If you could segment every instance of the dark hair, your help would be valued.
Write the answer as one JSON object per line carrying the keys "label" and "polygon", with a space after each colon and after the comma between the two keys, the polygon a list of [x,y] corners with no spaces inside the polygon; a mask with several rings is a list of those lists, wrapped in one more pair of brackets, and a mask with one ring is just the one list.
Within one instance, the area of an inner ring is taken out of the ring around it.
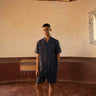
{"label": "dark hair", "polygon": [[43,27],[50,27],[50,24],[46,23],[41,26]]}

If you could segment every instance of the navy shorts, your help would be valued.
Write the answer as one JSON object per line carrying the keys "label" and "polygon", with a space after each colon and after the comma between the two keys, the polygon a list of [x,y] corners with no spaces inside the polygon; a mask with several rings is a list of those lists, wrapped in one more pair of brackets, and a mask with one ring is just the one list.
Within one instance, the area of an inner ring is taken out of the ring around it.
{"label": "navy shorts", "polygon": [[39,84],[46,81],[44,80],[47,79],[47,82],[53,84],[57,82],[57,72],[46,72],[48,73],[43,72],[39,74],[36,79],[36,84]]}

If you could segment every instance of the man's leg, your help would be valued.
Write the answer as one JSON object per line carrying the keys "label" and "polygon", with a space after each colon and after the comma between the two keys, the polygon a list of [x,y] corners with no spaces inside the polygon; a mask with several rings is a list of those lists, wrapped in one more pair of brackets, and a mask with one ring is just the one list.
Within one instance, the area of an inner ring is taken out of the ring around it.
{"label": "man's leg", "polygon": [[49,96],[53,96],[54,88],[55,83],[56,85],[57,79],[57,72],[48,72],[47,77],[47,81],[49,84],[49,93],[48,91],[49,95]]}
{"label": "man's leg", "polygon": [[49,95],[49,96],[53,96],[54,88],[54,84],[50,84],[49,82],[49,93],[48,91]]}
{"label": "man's leg", "polygon": [[37,94],[38,96],[42,96],[43,92],[42,94],[42,84],[36,84]]}

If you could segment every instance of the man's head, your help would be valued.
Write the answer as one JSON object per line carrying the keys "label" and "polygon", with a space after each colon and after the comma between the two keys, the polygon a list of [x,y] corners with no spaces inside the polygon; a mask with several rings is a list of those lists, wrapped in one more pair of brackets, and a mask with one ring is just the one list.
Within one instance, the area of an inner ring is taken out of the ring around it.
{"label": "man's head", "polygon": [[46,36],[50,36],[50,31],[53,29],[50,28],[50,24],[46,23],[42,25],[43,31],[45,35]]}

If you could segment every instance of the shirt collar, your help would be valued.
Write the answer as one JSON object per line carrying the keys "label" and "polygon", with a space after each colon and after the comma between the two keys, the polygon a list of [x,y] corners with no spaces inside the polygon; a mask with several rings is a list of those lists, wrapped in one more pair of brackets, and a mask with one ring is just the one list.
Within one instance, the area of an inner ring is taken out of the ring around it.
{"label": "shirt collar", "polygon": [[[46,37],[44,35],[44,40],[46,40]],[[49,41],[52,37],[50,35]]]}

